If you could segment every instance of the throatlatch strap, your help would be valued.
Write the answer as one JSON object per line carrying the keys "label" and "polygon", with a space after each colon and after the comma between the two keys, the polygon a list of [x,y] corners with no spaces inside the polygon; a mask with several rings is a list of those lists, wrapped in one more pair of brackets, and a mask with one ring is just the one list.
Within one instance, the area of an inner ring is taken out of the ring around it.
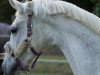
{"label": "throatlatch strap", "polygon": [[38,52],[34,50],[35,49],[31,47],[30,50],[31,50],[33,54],[37,55],[35,59],[32,64],[31,68],[35,68],[34,67],[39,57],[43,52]]}

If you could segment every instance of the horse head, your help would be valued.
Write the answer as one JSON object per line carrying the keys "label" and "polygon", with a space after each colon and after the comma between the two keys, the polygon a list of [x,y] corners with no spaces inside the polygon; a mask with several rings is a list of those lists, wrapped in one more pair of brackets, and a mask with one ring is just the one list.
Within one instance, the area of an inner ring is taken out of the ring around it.
{"label": "horse head", "polygon": [[[20,62],[23,66],[27,67],[26,65],[28,64],[31,59],[32,61],[33,56],[34,57],[30,50],[29,49],[29,43],[27,44],[27,48],[23,48],[26,49],[23,51],[25,51],[23,55],[21,55],[23,56],[19,55],[18,50],[18,48],[22,43],[24,40],[24,44],[25,44],[27,36],[27,28],[28,16],[26,16],[30,13],[28,12],[26,12],[27,4],[29,3],[22,3],[16,0],[9,0],[9,1],[13,8],[17,10],[15,17],[16,15],[16,17],[10,28],[11,32],[10,39],[10,41],[6,43],[6,45],[4,47],[6,51],[4,59],[2,66],[3,70],[5,74],[6,75],[13,75],[17,72],[15,72],[17,67],[16,66],[17,63],[16,62],[17,58],[19,58]],[[17,56],[18,55],[20,56]],[[29,57],[26,57],[27,56]]]}

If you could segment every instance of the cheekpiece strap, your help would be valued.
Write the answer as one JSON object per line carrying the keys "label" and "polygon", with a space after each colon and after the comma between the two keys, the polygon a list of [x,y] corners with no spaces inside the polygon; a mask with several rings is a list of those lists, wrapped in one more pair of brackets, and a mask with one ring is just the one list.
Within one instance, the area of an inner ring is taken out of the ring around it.
{"label": "cheekpiece strap", "polygon": [[28,14],[28,18],[27,27],[27,37],[30,37],[32,34],[32,14],[30,14],[29,16]]}

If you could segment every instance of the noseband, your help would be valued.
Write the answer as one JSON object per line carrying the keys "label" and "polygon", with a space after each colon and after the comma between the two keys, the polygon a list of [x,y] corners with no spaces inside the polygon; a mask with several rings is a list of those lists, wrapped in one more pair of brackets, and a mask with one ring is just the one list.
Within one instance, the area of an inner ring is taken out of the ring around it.
{"label": "noseband", "polygon": [[[30,72],[34,67],[39,57],[43,52],[37,52],[36,49],[35,51],[33,47],[30,47],[30,49],[32,53],[32,54],[36,55],[36,56],[32,63],[31,67],[26,66],[22,66],[22,64],[19,57],[26,51],[30,44],[29,43],[28,39],[27,39],[25,40],[24,40],[15,52],[10,52],[10,49],[13,51],[8,41],[7,43],[6,43],[4,47],[6,52],[10,54],[15,60],[16,61],[16,65],[15,70],[18,71],[18,70],[23,71]],[[28,15],[27,29],[27,38],[31,38],[32,32],[32,15]],[[28,50],[29,50],[29,49],[28,48]]]}

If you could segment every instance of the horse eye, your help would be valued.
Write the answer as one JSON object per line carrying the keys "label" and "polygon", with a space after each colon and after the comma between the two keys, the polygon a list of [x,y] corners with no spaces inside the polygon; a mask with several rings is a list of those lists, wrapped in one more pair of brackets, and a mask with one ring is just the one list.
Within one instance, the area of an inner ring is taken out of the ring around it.
{"label": "horse eye", "polygon": [[17,31],[17,27],[11,27],[11,33],[16,33]]}

